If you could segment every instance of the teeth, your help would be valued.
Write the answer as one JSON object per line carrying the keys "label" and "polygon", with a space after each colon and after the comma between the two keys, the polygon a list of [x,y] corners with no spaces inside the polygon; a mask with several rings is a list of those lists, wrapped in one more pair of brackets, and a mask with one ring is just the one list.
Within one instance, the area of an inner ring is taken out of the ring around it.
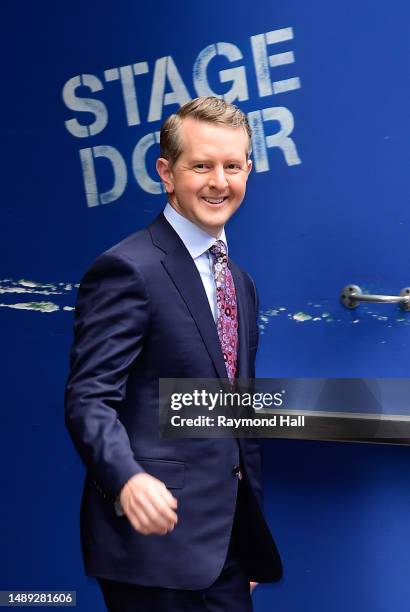
{"label": "teeth", "polygon": [[204,198],[206,201],[212,204],[219,204],[223,202],[225,198],[214,199],[210,198]]}

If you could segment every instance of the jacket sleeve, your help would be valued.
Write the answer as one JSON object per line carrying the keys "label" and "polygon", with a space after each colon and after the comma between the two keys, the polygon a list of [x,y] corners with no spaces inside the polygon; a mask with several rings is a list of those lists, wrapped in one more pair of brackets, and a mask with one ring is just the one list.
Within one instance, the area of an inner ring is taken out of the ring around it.
{"label": "jacket sleeve", "polygon": [[141,352],[150,316],[148,295],[141,277],[130,260],[108,252],[97,259],[83,278],[78,293],[74,325],[74,339],[71,352],[70,369],[65,395],[65,421],[74,443],[84,463],[105,493],[115,499],[126,481],[135,474],[144,471],[134,457],[126,429],[118,417],[125,394],[127,377],[131,365]]}

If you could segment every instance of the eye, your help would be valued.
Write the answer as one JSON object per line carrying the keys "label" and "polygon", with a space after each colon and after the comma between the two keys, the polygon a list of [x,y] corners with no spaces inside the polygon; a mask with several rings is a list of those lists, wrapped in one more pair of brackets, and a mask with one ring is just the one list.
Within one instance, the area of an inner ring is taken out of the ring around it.
{"label": "eye", "polygon": [[227,164],[226,169],[231,173],[236,173],[241,171],[242,169],[242,165],[238,163],[234,162]]}
{"label": "eye", "polygon": [[198,172],[206,172],[209,168],[207,164],[203,163],[198,163],[194,165],[194,170]]}

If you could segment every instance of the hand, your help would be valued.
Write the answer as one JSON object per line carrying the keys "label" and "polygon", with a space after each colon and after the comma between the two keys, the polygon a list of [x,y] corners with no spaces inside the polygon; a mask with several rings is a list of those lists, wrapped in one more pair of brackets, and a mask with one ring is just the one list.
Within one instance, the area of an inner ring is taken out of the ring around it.
{"label": "hand", "polygon": [[144,535],[153,534],[164,535],[171,531],[177,523],[177,515],[174,510],[177,508],[177,501],[166,487],[164,483],[158,479],[144,472],[135,475],[125,483],[120,494],[120,503],[125,514],[135,530]]}
{"label": "hand", "polygon": [[254,589],[255,589],[258,584],[257,582],[250,582],[250,591],[251,595]]}

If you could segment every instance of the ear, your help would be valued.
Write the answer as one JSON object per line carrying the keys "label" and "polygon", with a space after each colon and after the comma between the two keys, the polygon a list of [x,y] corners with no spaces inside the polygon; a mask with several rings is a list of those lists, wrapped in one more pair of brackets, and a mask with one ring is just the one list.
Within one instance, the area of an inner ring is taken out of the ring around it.
{"label": "ear", "polygon": [[157,171],[164,185],[166,192],[170,194],[174,193],[174,184],[173,175],[168,160],[161,157],[157,159],[156,166]]}
{"label": "ear", "polygon": [[252,169],[253,165],[253,163],[251,159],[248,159],[247,164],[247,179]]}

